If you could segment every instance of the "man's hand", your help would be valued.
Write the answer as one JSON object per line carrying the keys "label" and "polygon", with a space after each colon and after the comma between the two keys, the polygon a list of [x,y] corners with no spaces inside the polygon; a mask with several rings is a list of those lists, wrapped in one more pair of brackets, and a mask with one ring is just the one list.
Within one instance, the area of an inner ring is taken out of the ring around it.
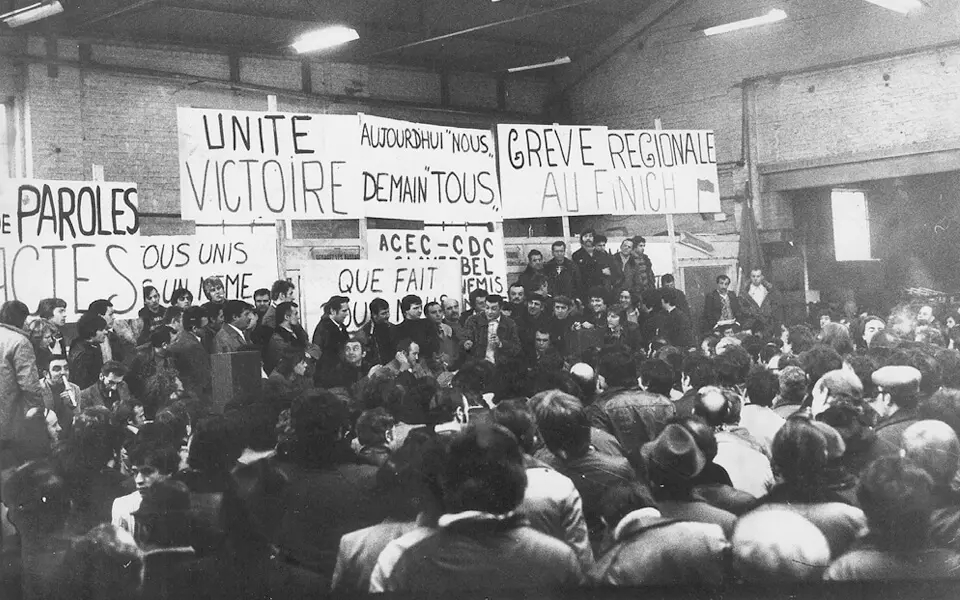
{"label": "man's hand", "polygon": [[581,325],[583,329],[591,329],[595,326],[592,323],[588,322],[583,322]]}
{"label": "man's hand", "polygon": [[604,267],[601,272],[602,272],[602,274],[607,276],[611,276],[611,269],[608,267]]}
{"label": "man's hand", "polygon": [[470,340],[465,340],[463,344],[464,349],[468,351],[472,349],[474,343]]}

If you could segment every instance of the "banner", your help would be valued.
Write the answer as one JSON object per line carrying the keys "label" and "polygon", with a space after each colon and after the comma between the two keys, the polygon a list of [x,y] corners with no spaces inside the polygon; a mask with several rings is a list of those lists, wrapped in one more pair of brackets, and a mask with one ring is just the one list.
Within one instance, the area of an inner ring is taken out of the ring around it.
{"label": "banner", "polygon": [[303,325],[311,333],[322,313],[319,307],[334,295],[347,296],[350,300],[350,313],[346,326],[353,330],[357,329],[369,320],[369,302],[378,297],[387,300],[391,307],[391,322],[398,323],[404,319],[399,307],[402,298],[409,294],[416,294],[425,302],[436,301],[460,289],[460,271],[453,262],[411,262],[368,260],[327,260],[306,262],[301,270],[301,283],[304,304],[311,307],[309,325]]}
{"label": "banner", "polygon": [[353,115],[333,115],[198,109],[178,107],[178,128],[181,208],[182,218],[208,224],[233,223],[250,223],[260,220],[273,222],[278,219],[355,219],[362,216],[362,207],[358,201],[360,176],[357,171],[356,146],[357,117]]}
{"label": "banner", "polygon": [[359,114],[359,145],[364,213],[368,217],[417,220],[431,222],[496,222],[502,220],[500,194],[496,172],[495,149],[492,131],[435,126]]}
{"label": "banner", "polygon": [[74,322],[94,299],[109,298],[119,316],[140,310],[140,289],[137,254],[130,244],[140,235],[140,218],[136,183],[58,181],[46,180],[5,180],[0,188],[0,286],[3,300],[21,300],[33,311],[41,299],[57,296],[67,303],[68,318]]}
{"label": "banner", "polygon": [[[492,231],[482,226],[456,227],[451,226],[446,228],[432,227],[422,230],[367,230],[367,248],[369,258],[380,261],[417,259],[422,260],[449,261],[459,268],[461,276],[460,299],[466,298],[474,289],[484,289],[493,294],[507,295],[506,264],[502,231]],[[447,295],[452,295],[452,291],[447,291]]]}
{"label": "banner", "polygon": [[158,289],[163,305],[169,305],[172,292],[179,288],[186,288],[193,293],[196,305],[205,302],[202,285],[203,279],[216,275],[223,281],[227,298],[244,300],[252,304],[254,292],[260,288],[269,288],[278,277],[275,228],[264,228],[270,231],[262,233],[239,233],[232,231],[224,235],[200,231],[194,236],[145,236],[140,238],[139,251],[143,285],[152,285]]}
{"label": "banner", "polygon": [[528,218],[548,216],[664,214],[721,212],[714,135],[709,131],[654,130],[650,131],[609,130],[605,127],[522,125],[497,125],[498,157],[505,218]]}

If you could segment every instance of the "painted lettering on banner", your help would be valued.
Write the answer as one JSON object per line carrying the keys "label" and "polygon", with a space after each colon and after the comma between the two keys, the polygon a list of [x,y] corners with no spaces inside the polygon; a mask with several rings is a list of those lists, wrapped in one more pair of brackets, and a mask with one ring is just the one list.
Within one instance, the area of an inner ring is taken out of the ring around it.
{"label": "painted lettering on banner", "polygon": [[[484,289],[491,293],[506,295],[507,290],[506,264],[502,231],[490,231],[485,227],[444,227],[430,227],[425,230],[368,230],[367,246],[369,258],[377,260],[416,260],[447,261],[459,267],[461,277],[460,300],[476,289]],[[453,290],[448,290],[447,295],[453,295]]]}
{"label": "painted lettering on banner", "polygon": [[94,300],[104,298],[111,300],[117,313],[123,315],[138,310],[140,297],[137,251],[130,247],[140,236],[140,217],[136,184],[129,183],[61,181],[47,180],[6,180],[0,186],[0,299],[24,301],[32,310],[42,298],[59,297],[66,301],[69,318],[73,320]]}
{"label": "painted lettering on banner", "polygon": [[197,109],[179,107],[178,112],[179,159],[182,217],[202,223],[244,223],[282,219],[348,219],[361,217],[362,205],[357,201],[359,176],[356,167],[356,143],[357,117],[353,115],[331,115]]}
{"label": "painted lettering on banner", "polygon": [[360,114],[359,118],[360,128],[358,133],[362,183],[362,194],[365,216],[372,217],[417,220],[431,222],[493,222],[502,220],[500,194],[496,171],[494,139],[491,131],[421,124]]}
{"label": "painted lettering on banner", "polygon": [[[331,261],[310,261],[301,270],[301,283],[304,301],[309,307],[319,307],[334,294],[346,296],[350,299],[350,312],[346,326],[352,329],[357,329],[369,320],[369,302],[378,297],[387,301],[391,307],[391,320],[396,323],[402,321],[400,302],[405,295],[414,294],[420,297],[424,303],[435,301],[460,289],[460,270],[453,262],[412,262],[365,260],[335,260]],[[308,327],[315,327],[321,311],[315,309],[316,317],[312,316]]]}
{"label": "painted lettering on banner", "polygon": [[497,132],[501,184],[503,192],[504,216],[508,218],[608,214],[613,215],[703,213],[720,211],[719,193],[714,136],[710,131],[631,131],[609,130],[605,127],[520,125],[498,125]]}

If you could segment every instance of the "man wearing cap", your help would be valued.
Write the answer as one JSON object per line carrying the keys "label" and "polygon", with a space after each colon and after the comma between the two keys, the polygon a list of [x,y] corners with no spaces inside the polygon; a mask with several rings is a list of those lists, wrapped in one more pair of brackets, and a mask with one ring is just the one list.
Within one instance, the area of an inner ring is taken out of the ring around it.
{"label": "man wearing cap", "polygon": [[874,429],[880,439],[900,447],[904,431],[911,425],[919,420],[917,409],[920,397],[921,372],[913,367],[900,365],[882,367],[873,373],[872,381],[878,389],[878,397],[869,404],[875,409],[881,418]]}
{"label": "man wearing cap", "polygon": [[722,528],[726,537],[732,533],[736,519],[733,514],[695,499],[693,493],[696,478],[704,468],[706,459],[691,433],[679,424],[669,424],[654,440],[642,445],[640,452],[658,507],[663,517],[672,519],[716,524]]}

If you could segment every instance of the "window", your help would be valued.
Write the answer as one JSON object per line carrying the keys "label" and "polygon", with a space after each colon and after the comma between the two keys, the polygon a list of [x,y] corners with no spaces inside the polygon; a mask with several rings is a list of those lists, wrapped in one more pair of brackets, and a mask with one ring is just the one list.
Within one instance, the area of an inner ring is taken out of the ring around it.
{"label": "window", "polygon": [[865,261],[872,260],[870,240],[870,225],[868,204],[866,193],[858,190],[836,189],[831,191],[831,202],[836,261]]}

